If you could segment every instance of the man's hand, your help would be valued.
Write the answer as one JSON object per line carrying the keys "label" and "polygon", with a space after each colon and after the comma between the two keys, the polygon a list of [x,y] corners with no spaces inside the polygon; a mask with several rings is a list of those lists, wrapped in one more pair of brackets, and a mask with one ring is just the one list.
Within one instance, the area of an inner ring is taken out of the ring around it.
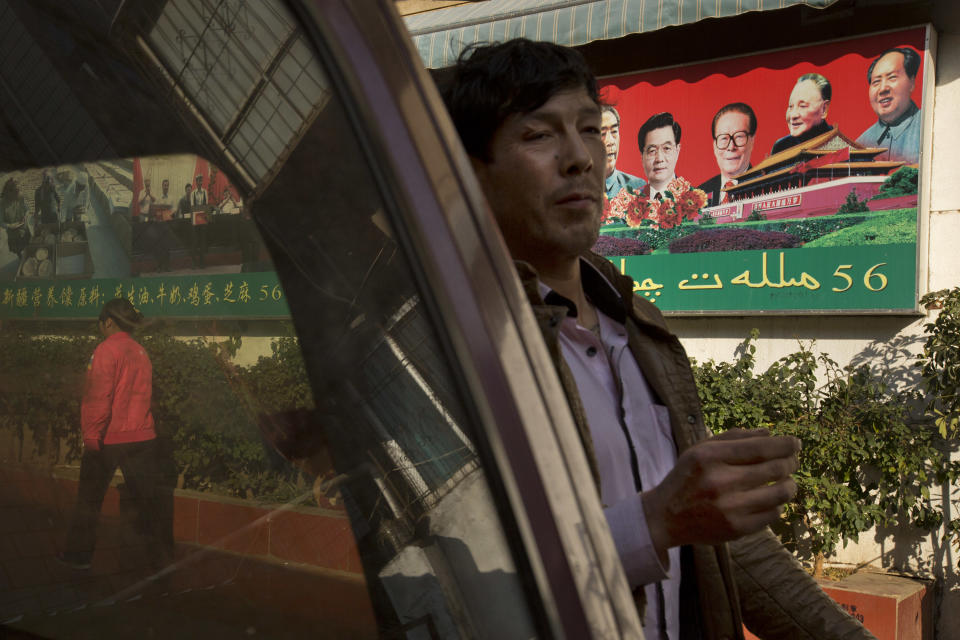
{"label": "man's hand", "polygon": [[765,430],[735,429],[696,444],[680,455],[675,466],[659,485],[642,494],[644,510],[652,541],[664,566],[667,562],[667,549],[676,546],[690,544],[719,544],[757,531],[778,519],[783,505],[795,495],[797,488],[790,476],[798,467],[796,455],[800,449],[800,441],[790,436],[773,437]]}

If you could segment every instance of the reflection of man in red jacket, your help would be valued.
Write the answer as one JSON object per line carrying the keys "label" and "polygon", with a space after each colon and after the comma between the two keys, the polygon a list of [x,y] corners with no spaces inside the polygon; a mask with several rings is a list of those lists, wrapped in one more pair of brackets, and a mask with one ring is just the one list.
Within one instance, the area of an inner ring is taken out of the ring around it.
{"label": "reflection of man in red jacket", "polygon": [[84,449],[81,465],[77,501],[64,552],[58,558],[76,569],[90,568],[94,548],[96,528],[103,499],[118,466],[122,470],[125,484],[136,504],[141,528],[152,540],[151,552],[158,560],[165,551],[172,551],[172,533],[163,524],[159,479],[159,469],[153,417],[150,410],[152,391],[152,367],[147,353],[129,334],[142,323],[142,317],[128,300],[119,298],[106,303],[99,317],[99,328],[105,339],[95,350],[88,367],[84,396],[81,405],[81,420]]}

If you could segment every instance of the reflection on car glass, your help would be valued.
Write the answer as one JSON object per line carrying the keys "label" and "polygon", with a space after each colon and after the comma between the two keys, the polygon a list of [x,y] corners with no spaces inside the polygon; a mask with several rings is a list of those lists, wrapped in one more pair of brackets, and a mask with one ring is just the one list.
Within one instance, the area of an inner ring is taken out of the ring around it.
{"label": "reflection on car glass", "polygon": [[[75,8],[43,0],[14,12],[26,21],[23,36],[50,56],[52,77],[74,57],[88,61],[83,83],[59,78],[82,98],[63,113],[131,151],[129,159],[99,148],[35,145],[53,157],[2,169],[0,181],[0,507],[4,512],[1,547],[0,621],[5,629],[50,637],[303,637],[320,629],[331,637],[368,637],[431,630],[443,637],[532,636],[525,596],[473,443],[474,418],[464,403],[460,367],[441,346],[430,295],[414,278],[416,258],[378,177],[389,167],[371,168],[342,106],[302,30],[281,2],[174,0],[157,3],[125,3],[107,20],[100,2],[89,25]],[[160,482],[172,513],[173,553],[157,563],[151,555],[149,530],[124,469],[107,479],[91,557],[58,564],[79,492],[83,446],[78,420],[101,307],[112,298],[123,299],[152,321],[132,335],[148,355],[152,370],[151,408],[162,467]],[[175,153],[151,154],[153,144]],[[34,43],[33,32],[54,34]]]}

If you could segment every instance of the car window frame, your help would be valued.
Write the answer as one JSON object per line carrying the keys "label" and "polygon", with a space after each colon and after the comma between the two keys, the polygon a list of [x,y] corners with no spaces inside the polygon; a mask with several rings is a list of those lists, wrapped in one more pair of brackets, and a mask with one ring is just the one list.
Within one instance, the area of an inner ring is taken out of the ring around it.
{"label": "car window frame", "polygon": [[564,393],[504,243],[435,86],[425,70],[393,4],[388,0],[299,0],[290,4],[325,66],[334,90],[342,99],[388,202],[392,202],[397,240],[410,254],[419,284],[432,294],[426,301],[447,353],[460,365],[480,432],[478,447],[521,572],[527,572],[545,622],[554,637],[642,637],[641,626]]}

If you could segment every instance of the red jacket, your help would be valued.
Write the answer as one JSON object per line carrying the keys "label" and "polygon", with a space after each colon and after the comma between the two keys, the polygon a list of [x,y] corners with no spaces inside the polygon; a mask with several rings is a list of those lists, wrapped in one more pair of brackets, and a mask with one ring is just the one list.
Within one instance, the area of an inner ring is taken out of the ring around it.
{"label": "red jacket", "polygon": [[152,367],[148,356],[143,347],[126,332],[119,332],[110,336],[97,346],[88,366],[84,395],[81,406],[82,435],[85,447],[96,450],[102,445],[147,441],[155,438],[154,420],[150,410],[152,393]]}

